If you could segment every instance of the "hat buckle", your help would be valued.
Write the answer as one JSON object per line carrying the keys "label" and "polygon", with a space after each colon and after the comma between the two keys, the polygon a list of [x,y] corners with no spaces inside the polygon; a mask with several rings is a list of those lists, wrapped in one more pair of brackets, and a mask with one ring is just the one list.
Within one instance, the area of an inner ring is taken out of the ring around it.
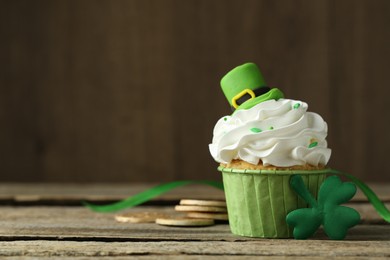
{"label": "hat buckle", "polygon": [[232,105],[236,110],[239,105],[237,104],[237,100],[241,98],[245,95],[247,94],[251,96],[252,97],[247,100],[249,100],[255,98],[256,96],[253,90],[246,88],[248,89],[245,89],[233,97],[231,103],[232,101]]}

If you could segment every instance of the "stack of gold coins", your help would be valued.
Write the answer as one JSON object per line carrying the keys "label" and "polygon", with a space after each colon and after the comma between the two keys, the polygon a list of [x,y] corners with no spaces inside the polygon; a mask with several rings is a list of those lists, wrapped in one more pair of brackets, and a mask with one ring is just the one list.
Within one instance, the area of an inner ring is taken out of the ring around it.
{"label": "stack of gold coins", "polygon": [[201,226],[207,226],[215,224],[216,221],[223,222],[228,221],[228,217],[226,203],[225,201],[213,200],[182,199],[179,204],[175,206],[176,214],[170,214],[159,212],[132,212],[116,215],[115,218],[118,222],[141,223],[154,223],[167,226],[186,226],[190,227]]}
{"label": "stack of gold coins", "polygon": [[226,203],[225,201],[211,200],[202,200],[186,199],[182,199],[179,204],[175,206],[175,210],[186,215],[182,217],[170,218],[157,218],[156,223],[161,225],[178,226],[204,226],[213,225],[217,221],[227,221],[228,219]]}
{"label": "stack of gold coins", "polygon": [[226,203],[225,201],[211,200],[202,200],[184,199],[180,201],[180,205],[177,205],[175,208],[176,211],[183,212],[187,213],[187,216],[191,218],[210,219],[223,221],[227,221],[228,217]]}

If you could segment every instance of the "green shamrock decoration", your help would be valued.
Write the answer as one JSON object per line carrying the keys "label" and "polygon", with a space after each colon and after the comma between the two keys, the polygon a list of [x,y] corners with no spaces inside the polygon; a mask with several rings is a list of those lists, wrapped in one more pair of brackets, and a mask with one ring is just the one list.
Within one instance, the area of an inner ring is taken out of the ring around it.
{"label": "green shamrock decoration", "polygon": [[348,229],[354,226],[360,222],[360,214],[354,209],[339,205],[348,201],[356,194],[356,186],[350,182],[343,182],[336,176],[330,176],[321,185],[318,196],[318,203],[307,189],[300,175],[293,175],[290,180],[290,184],[297,194],[305,200],[309,204],[311,208],[307,208],[297,209],[289,213],[286,218],[287,223],[294,228],[293,234],[295,239],[305,239],[312,236],[322,224],[325,232],[330,239],[341,240],[345,238]]}

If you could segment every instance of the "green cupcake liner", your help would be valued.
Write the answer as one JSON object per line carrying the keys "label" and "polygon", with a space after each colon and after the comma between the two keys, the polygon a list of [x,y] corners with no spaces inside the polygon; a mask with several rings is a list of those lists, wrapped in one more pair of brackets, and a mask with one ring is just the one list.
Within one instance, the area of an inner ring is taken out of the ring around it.
{"label": "green cupcake liner", "polygon": [[286,215],[293,210],[300,208],[308,207],[307,203],[297,195],[292,189],[289,184],[290,178],[293,174],[300,174],[309,191],[316,197],[320,186],[329,171],[328,169],[307,171],[299,170],[295,171],[291,170],[247,170],[219,167],[218,170],[222,172],[229,219],[230,228],[233,234],[251,237],[274,238],[288,238],[293,237],[293,230],[286,224]]}

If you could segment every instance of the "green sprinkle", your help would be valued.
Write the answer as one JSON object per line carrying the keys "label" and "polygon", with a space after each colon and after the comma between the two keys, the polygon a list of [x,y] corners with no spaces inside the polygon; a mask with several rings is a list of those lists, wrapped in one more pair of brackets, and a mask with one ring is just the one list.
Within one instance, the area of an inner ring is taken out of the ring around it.
{"label": "green sprinkle", "polygon": [[251,128],[250,130],[255,133],[259,133],[263,131],[262,130],[258,128]]}
{"label": "green sprinkle", "polygon": [[300,103],[296,103],[293,107],[294,109],[298,109],[300,107]]}
{"label": "green sprinkle", "polygon": [[318,142],[314,142],[310,143],[311,144],[307,147],[309,148],[312,148],[317,146],[318,144]]}
{"label": "green sprinkle", "polygon": [[274,128],[272,125],[269,129],[269,130],[273,130]]}
{"label": "green sprinkle", "polygon": [[227,118],[225,116],[224,121],[227,121]]}

